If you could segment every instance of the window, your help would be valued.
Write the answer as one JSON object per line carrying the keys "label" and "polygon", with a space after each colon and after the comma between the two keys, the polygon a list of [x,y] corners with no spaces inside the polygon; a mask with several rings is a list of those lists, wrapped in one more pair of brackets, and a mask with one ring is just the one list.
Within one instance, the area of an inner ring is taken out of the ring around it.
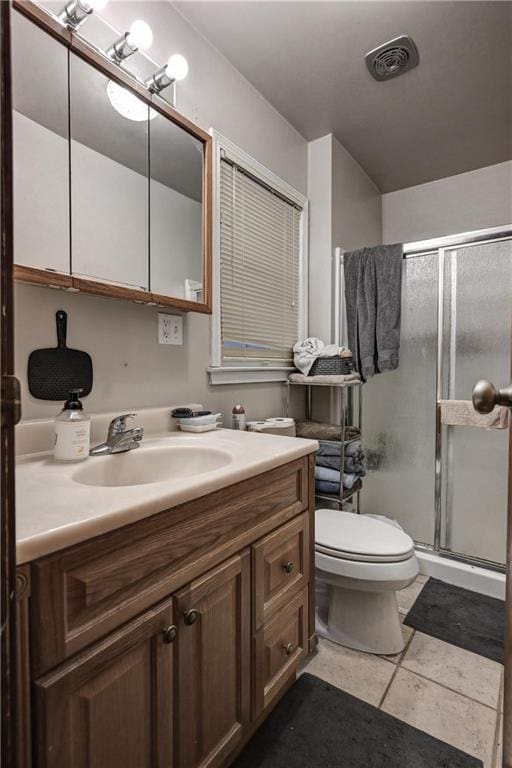
{"label": "window", "polygon": [[209,370],[211,383],[231,383],[249,381],[284,381],[293,365],[292,347],[305,329],[305,251],[307,214],[305,198],[221,137],[217,137],[217,224],[215,256],[215,293],[212,347],[212,366]]}

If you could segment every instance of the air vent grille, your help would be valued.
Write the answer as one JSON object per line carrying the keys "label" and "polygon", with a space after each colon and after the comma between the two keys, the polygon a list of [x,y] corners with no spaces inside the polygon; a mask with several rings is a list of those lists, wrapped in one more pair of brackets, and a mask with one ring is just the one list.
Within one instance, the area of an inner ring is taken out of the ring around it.
{"label": "air vent grille", "polygon": [[417,49],[412,39],[408,36],[404,35],[388,42],[382,45],[366,54],[365,58],[369,71],[376,80],[383,81],[397,76],[415,67],[419,62],[419,57]]}

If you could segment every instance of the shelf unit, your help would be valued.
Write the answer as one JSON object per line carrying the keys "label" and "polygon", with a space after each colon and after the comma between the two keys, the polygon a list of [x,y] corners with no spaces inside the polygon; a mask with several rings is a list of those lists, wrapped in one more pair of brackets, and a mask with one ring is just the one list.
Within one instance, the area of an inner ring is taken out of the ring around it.
{"label": "shelf unit", "polygon": [[[332,393],[337,392],[339,396],[339,407],[341,416],[340,433],[340,441],[322,440],[322,442],[341,443],[343,447],[341,452],[342,464],[340,475],[340,490],[339,494],[315,493],[317,499],[336,503],[340,509],[355,497],[356,511],[360,514],[360,496],[361,490],[344,490],[341,475],[344,471],[345,453],[345,446],[362,439],[362,381],[352,381],[340,383],[332,383],[316,382],[313,375],[310,381],[304,381],[296,382],[288,380],[286,387],[286,416],[289,412],[290,396],[290,387],[295,386],[305,387],[306,405],[305,411],[306,421],[310,421],[312,417],[312,387],[320,387],[329,388]],[[360,432],[358,436],[345,440],[346,429],[349,425],[358,427]],[[357,406],[354,408],[354,391],[357,391]],[[357,410],[357,425],[354,424],[354,415]]]}

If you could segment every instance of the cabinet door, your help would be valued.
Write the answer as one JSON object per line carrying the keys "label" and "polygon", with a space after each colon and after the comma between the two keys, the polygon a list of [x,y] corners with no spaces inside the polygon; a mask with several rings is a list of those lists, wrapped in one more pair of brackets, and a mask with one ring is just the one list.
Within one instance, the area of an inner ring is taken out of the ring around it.
{"label": "cabinet door", "polygon": [[70,273],[70,221],[69,208],[68,53],[66,48],[15,10],[11,15],[12,22],[13,166],[14,264],[49,270],[48,280],[51,284],[51,272]]}
{"label": "cabinet door", "polygon": [[172,600],[167,600],[42,678],[35,682],[38,764],[39,768],[172,768],[172,705],[173,663]]}
{"label": "cabinet door", "polygon": [[234,557],[191,584],[177,595],[179,635],[178,655],[179,659],[178,682],[179,713],[178,768],[213,768],[224,764],[225,757],[241,742],[244,728],[250,717],[250,555],[247,551]]}
{"label": "cabinet door", "polygon": [[[71,216],[72,274],[149,290],[149,257],[148,134],[149,112],[147,105],[133,94],[115,83],[80,57],[71,52],[69,64],[71,204]],[[134,119],[127,119],[122,113],[124,109],[129,109]]]}

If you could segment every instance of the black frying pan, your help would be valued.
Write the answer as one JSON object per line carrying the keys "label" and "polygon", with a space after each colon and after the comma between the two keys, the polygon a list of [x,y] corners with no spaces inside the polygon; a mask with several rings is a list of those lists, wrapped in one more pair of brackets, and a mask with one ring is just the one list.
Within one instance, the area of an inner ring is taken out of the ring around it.
{"label": "black frying pan", "polygon": [[54,348],[37,349],[31,352],[28,362],[28,380],[29,390],[32,396],[39,399],[61,401],[67,399],[70,391],[74,389],[81,389],[81,396],[86,396],[92,391],[93,377],[92,361],[90,355],[82,351],[71,349],[66,346],[67,326],[67,313],[60,309],[56,314],[57,338],[58,346]]}

